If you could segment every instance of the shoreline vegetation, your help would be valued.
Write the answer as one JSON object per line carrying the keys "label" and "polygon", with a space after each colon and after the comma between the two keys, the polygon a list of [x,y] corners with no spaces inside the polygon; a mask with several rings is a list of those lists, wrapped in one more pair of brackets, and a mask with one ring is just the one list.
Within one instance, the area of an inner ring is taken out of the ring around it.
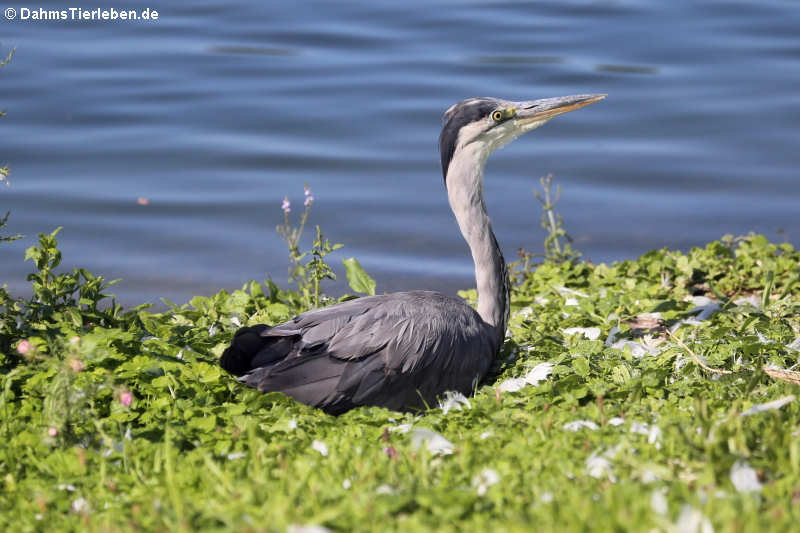
{"label": "shoreline vegetation", "polygon": [[[205,530],[268,531],[383,530],[692,531],[792,530],[800,515],[800,407],[796,401],[800,352],[800,254],[790,244],[771,244],[764,236],[728,237],[685,253],[657,249],[635,260],[606,265],[547,259],[533,268],[529,254],[516,264],[509,335],[494,369],[472,398],[446,395],[438,406],[416,414],[364,407],[335,418],[279,395],[248,390],[216,365],[219,356],[238,326],[259,323],[278,323],[303,310],[316,292],[283,290],[272,283],[249,282],[239,290],[201,297],[154,314],[143,305],[125,311],[105,295],[111,283],[80,268],[58,274],[57,230],[26,251],[36,270],[29,276],[34,295],[27,301],[0,291],[0,528],[17,531],[64,531]],[[471,302],[477,294],[472,290],[460,294]],[[319,250],[331,247],[318,237]]]}
{"label": "shoreline vegetation", "polygon": [[[335,274],[324,258],[336,249],[317,228],[311,251],[298,248],[314,197],[306,185],[299,226],[291,225],[289,198],[280,205],[286,220],[277,228],[287,245],[293,290],[253,281],[232,292],[222,291],[153,313],[146,304],[124,310],[107,292],[114,283],[81,268],[63,272],[56,230],[25,251],[35,270],[27,277],[34,295],[24,300],[0,286],[0,527],[3,531],[221,531],[319,533],[330,531],[659,531],[689,533],[795,530],[800,517],[800,362],[800,251],[758,235],[730,236],[684,253],[663,249],[609,265],[580,262],[554,209],[559,193],[551,194],[552,178],[545,177],[539,199],[548,236],[541,256],[522,252],[512,267],[511,319],[504,347],[489,375],[470,398],[450,393],[424,412],[402,413],[363,407],[334,418],[276,393],[263,394],[243,386],[216,364],[236,328],[259,323],[279,323],[311,307],[336,302],[322,293],[321,283]],[[344,261],[350,287],[356,293],[375,294],[375,283],[352,257]],[[474,305],[475,290],[459,293]],[[3,166],[0,181],[7,181],[8,168]]]}
{"label": "shoreline vegetation", "polygon": [[[8,178],[10,171],[8,167],[0,162],[0,185],[10,185]],[[14,49],[11,49],[5,57],[4,59],[0,59],[0,69],[8,65],[12,59],[14,54]],[[5,110],[0,108],[0,119],[5,115]],[[8,215],[6,215],[6,218],[2,219],[2,222],[0,222],[0,228],[2,225],[6,220]]]}

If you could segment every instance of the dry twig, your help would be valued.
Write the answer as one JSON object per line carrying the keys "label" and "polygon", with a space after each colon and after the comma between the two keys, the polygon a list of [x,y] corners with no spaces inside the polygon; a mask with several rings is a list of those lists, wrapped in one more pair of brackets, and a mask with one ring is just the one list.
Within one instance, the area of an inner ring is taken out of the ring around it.
{"label": "dry twig", "polygon": [[733,372],[729,370],[713,368],[703,362],[701,358],[694,353],[681,339],[676,336],[668,329],[665,329],[667,335],[673,340],[689,354],[697,364],[706,370],[712,373],[719,374],[732,374]]}
{"label": "dry twig", "polygon": [[761,368],[766,374],[773,378],[792,383],[796,385],[800,385],[800,372],[765,365]]}
{"label": "dry twig", "polygon": [[[800,386],[800,372],[780,368],[772,366],[764,365],[762,371],[772,378],[795,384]],[[694,353],[684,342],[667,329],[666,331],[667,335],[689,354],[698,365],[709,372],[716,374],[732,374],[733,371],[722,369],[713,368],[703,362],[701,358]],[[743,371],[752,372],[752,369],[746,369]]]}

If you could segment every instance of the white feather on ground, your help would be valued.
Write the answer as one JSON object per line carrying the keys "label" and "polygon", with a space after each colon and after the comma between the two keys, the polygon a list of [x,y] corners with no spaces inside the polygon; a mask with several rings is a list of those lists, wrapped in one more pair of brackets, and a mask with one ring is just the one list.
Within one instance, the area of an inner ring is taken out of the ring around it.
{"label": "white feather on ground", "polygon": [[546,380],[552,372],[553,363],[545,362],[537,365],[528,372],[523,377],[515,378],[509,378],[498,385],[497,389],[501,392],[516,392],[528,385],[536,386],[541,382]]}
{"label": "white feather on ground", "polygon": [[606,478],[613,483],[617,482],[612,470],[612,464],[609,459],[601,455],[592,454],[586,461],[586,472],[588,475],[597,479],[601,479]]}
{"label": "white feather on ground", "polygon": [[702,514],[701,512],[690,505],[686,504],[682,507],[679,517],[671,530],[677,533],[713,533],[714,529],[709,519]]}
{"label": "white feather on ground", "polygon": [[794,401],[796,397],[793,395],[789,395],[770,402],[755,405],[741,413],[741,416],[748,416],[765,411],[778,409]]}
{"label": "white feather on ground", "polygon": [[732,467],[730,473],[730,478],[732,483],[738,492],[742,493],[749,492],[760,492],[762,488],[762,485],[758,478],[756,471],[745,462],[741,461],[737,461]]}
{"label": "white feather on ground", "polygon": [[658,448],[660,447],[660,443],[662,432],[658,426],[640,422],[633,422],[630,427],[630,432],[648,436],[647,437],[649,444],[653,444]]}
{"label": "white feather on ground", "polygon": [[311,447],[321,455],[324,457],[327,457],[329,453],[327,445],[323,442],[315,439],[312,443]]}
{"label": "white feather on ground", "polygon": [[420,449],[423,445],[433,455],[448,455],[454,453],[454,445],[442,435],[432,430],[421,428],[415,428],[412,433],[411,442],[414,449]]}
{"label": "white feather on ground", "polygon": [[445,415],[452,410],[460,410],[463,408],[471,409],[471,403],[463,394],[457,391],[446,391],[443,398],[439,401],[439,406]]}
{"label": "white feather on ground", "polygon": [[584,428],[592,430],[597,430],[599,427],[595,422],[587,420],[578,420],[570,422],[564,424],[563,429],[566,430],[576,432]]}
{"label": "white feather on ground", "polygon": [[472,484],[476,489],[477,494],[481,496],[485,495],[489,487],[498,483],[500,480],[499,474],[494,470],[490,468],[485,468],[472,479]]}
{"label": "white feather on ground", "polygon": [[590,340],[595,340],[600,337],[601,332],[600,328],[596,327],[580,328],[582,327],[574,327],[570,328],[562,329],[562,333],[567,336],[572,335],[580,334]]}

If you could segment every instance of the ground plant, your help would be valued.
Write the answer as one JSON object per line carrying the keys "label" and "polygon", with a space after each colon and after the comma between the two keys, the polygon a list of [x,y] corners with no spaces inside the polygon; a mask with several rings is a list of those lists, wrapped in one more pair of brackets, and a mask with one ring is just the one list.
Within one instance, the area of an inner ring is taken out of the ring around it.
{"label": "ground plant", "polygon": [[[0,165],[0,184],[10,185],[9,179],[10,171],[7,165]],[[5,67],[11,60],[15,51],[12,49],[7,55],[4,59],[0,59],[0,68]],[[3,117],[5,114],[5,110],[0,109],[0,117]]]}
{"label": "ground plant", "polygon": [[[593,265],[553,245],[561,220],[547,216],[551,256],[536,266],[518,267],[507,340],[491,373],[470,398],[450,394],[426,411],[407,413],[364,407],[335,418],[281,396],[245,388],[216,364],[235,330],[244,325],[282,322],[312,305],[330,303],[318,286],[327,274],[324,258],[332,248],[319,233],[309,256],[300,251],[300,239],[287,240],[300,291],[281,289],[273,281],[247,283],[239,290],[198,297],[156,313],[146,305],[124,310],[108,293],[113,283],[80,268],[62,269],[56,229],[27,250],[32,297],[24,299],[0,290],[0,527],[4,531],[425,531],[791,531],[800,519],[800,409],[797,366],[800,355],[800,255],[790,244],[776,244],[759,235],[727,237],[686,253],[657,249],[635,260]],[[357,292],[374,293],[375,285],[354,260],[346,261],[350,286]],[[460,294],[474,303],[474,289]],[[293,233],[286,209],[286,236]]]}

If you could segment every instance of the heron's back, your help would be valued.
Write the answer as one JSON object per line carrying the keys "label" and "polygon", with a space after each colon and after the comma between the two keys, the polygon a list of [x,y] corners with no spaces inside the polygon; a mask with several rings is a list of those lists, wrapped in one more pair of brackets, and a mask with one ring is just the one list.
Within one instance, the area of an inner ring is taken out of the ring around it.
{"label": "heron's back", "polygon": [[[370,405],[400,410],[434,405],[437,397],[449,389],[469,395],[488,370],[502,340],[490,326],[483,322],[477,312],[460,300],[431,291],[414,291],[367,297],[304,313],[285,323],[274,327],[262,326],[240,330],[221,361],[223,367],[242,376],[243,382],[265,392],[280,391],[308,405],[322,408],[331,413],[340,413],[357,406]],[[249,357],[248,368],[240,362]]]}

